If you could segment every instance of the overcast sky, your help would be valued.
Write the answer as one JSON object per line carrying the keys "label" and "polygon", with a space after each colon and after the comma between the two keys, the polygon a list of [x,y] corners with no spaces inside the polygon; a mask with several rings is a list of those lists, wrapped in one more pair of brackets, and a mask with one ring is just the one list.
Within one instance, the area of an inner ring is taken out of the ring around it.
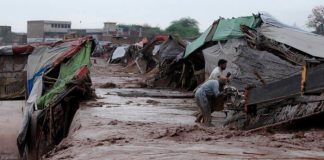
{"label": "overcast sky", "polygon": [[278,19],[290,25],[296,24],[299,28],[307,29],[305,25],[308,16],[311,12],[312,8],[318,5],[324,5],[324,0],[1,0],[0,21],[0,25],[11,25],[14,32],[26,32],[27,24],[27,20],[63,20],[72,21],[72,28],[102,28],[105,21],[109,21],[127,24],[149,24],[153,26],[157,26],[164,28],[168,26],[171,21],[184,17],[191,17],[197,20],[201,31],[203,31],[215,20],[221,16],[227,18],[250,15],[259,11],[265,11],[271,14]]}

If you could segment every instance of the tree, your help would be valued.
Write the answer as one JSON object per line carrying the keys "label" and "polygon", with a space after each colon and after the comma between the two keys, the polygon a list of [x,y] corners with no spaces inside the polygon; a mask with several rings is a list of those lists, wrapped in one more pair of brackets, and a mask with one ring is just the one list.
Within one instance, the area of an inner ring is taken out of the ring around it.
{"label": "tree", "polygon": [[176,34],[183,38],[189,38],[198,37],[200,33],[199,32],[198,22],[194,19],[187,17],[189,18],[182,18],[178,20],[172,21],[170,27],[169,25],[166,29],[166,32],[169,34]]}
{"label": "tree", "polygon": [[308,18],[307,26],[311,28],[315,28],[315,33],[324,35],[324,6],[316,6],[314,9],[313,7],[312,14],[309,15]]}

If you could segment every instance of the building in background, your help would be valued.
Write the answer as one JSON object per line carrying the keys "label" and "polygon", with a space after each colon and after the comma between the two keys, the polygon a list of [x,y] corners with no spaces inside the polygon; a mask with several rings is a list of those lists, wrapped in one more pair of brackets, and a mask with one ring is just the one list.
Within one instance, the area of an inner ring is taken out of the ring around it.
{"label": "building in background", "polygon": [[104,29],[103,27],[105,34],[103,35],[108,36],[116,36],[117,32],[117,23],[113,22],[105,22],[104,25]]}
{"label": "building in background", "polygon": [[27,33],[20,33],[12,32],[12,42],[10,43],[15,44],[26,44],[27,42]]}
{"label": "building in background", "polygon": [[39,20],[35,21],[28,21],[27,24],[27,41],[28,43],[39,42],[47,42],[56,41],[64,39],[64,35],[65,35],[70,31],[71,27],[71,21],[50,21],[42,20]]}
{"label": "building in background", "polygon": [[12,32],[11,27],[12,26],[0,26],[0,45],[6,45],[19,44],[23,44],[27,43],[27,34],[25,33],[18,33]]}
{"label": "building in background", "polygon": [[104,22],[103,27],[99,28],[88,29],[90,28],[72,29],[71,26],[71,21],[54,21],[39,20],[35,21],[27,21],[27,43],[42,42],[49,42],[72,38],[88,36],[92,36],[98,41],[104,41],[126,43],[130,44],[135,43],[139,41],[146,36],[143,31],[143,26],[139,25],[128,25],[118,24],[115,22]]}
{"label": "building in background", "polygon": [[0,44],[2,44],[2,45],[11,43],[12,39],[12,35],[11,37],[12,32],[11,30],[11,26],[0,26]]}
{"label": "building in background", "polygon": [[103,36],[105,32],[103,28],[99,28],[101,29],[86,29],[86,34],[93,37],[95,39],[99,41],[101,41],[103,38]]}

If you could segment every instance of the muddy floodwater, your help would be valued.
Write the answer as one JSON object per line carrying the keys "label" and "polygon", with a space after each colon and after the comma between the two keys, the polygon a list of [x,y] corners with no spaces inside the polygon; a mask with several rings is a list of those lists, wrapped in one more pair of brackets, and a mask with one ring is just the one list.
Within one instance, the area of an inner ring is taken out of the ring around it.
{"label": "muddy floodwater", "polygon": [[18,159],[18,155],[19,155],[17,146],[16,145],[16,139],[22,122],[22,109],[25,103],[24,101],[0,101],[0,128],[1,126],[0,133],[0,159]]}
{"label": "muddy floodwater", "polygon": [[[320,129],[312,129],[304,131],[260,132],[247,134],[246,132],[223,127],[224,113],[220,112],[213,113],[213,124],[216,126],[208,128],[198,125],[194,122],[195,118],[192,114],[196,111],[197,107],[193,100],[190,96],[181,98],[181,95],[190,95],[190,92],[143,88],[138,88],[145,79],[139,75],[131,75],[124,72],[121,66],[116,65],[108,66],[101,62],[101,66],[95,65],[92,74],[93,81],[96,91],[97,99],[82,103],[74,118],[70,130],[69,136],[62,141],[55,149],[43,157],[47,159],[138,159],[140,160],[147,159],[256,159],[260,158],[267,159],[324,159],[324,132]],[[109,82],[109,87],[99,87]],[[170,97],[156,96],[158,95],[171,95]]]}

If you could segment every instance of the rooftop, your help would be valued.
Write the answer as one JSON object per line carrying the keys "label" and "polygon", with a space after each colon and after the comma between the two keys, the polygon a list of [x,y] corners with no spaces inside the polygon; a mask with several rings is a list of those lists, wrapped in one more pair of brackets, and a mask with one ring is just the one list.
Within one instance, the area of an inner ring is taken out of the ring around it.
{"label": "rooftop", "polygon": [[50,23],[58,23],[71,24],[71,21],[61,21],[47,20],[31,20],[26,22],[29,22],[27,23],[33,22],[37,22]]}

